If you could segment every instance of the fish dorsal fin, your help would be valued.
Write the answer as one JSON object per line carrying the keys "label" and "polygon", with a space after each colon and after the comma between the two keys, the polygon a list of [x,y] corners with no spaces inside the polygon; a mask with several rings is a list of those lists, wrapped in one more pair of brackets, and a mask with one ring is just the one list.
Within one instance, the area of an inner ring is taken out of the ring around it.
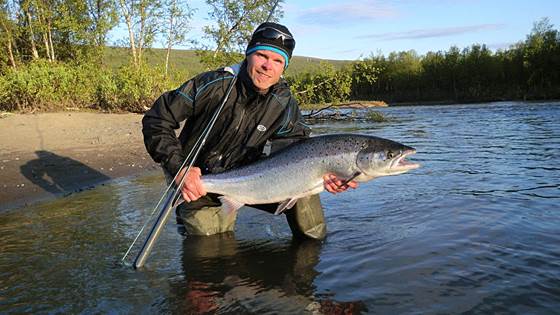
{"label": "fish dorsal fin", "polygon": [[244,206],[244,203],[242,203],[236,200],[226,196],[221,196],[219,197],[218,197],[222,204],[222,210],[227,214],[231,214],[238,210],[240,208]]}
{"label": "fish dorsal fin", "polygon": [[275,215],[279,215],[287,209],[291,209],[297,201],[299,199],[295,198],[291,198],[293,199],[288,199],[279,204],[278,208],[277,209],[274,214]]}

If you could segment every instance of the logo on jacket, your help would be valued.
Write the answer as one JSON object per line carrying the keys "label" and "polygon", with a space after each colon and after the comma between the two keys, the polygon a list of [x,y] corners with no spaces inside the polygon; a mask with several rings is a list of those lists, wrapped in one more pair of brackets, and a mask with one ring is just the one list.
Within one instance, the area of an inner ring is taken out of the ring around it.
{"label": "logo on jacket", "polygon": [[257,130],[261,132],[267,131],[265,130],[268,129],[264,126],[259,124],[257,127]]}

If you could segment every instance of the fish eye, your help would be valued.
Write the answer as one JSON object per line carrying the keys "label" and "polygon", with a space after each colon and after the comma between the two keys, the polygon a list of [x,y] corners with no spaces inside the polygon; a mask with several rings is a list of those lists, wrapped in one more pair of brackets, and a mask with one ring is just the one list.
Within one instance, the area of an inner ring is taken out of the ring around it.
{"label": "fish eye", "polygon": [[395,156],[393,152],[391,151],[387,151],[387,154],[386,155],[388,159],[391,159]]}

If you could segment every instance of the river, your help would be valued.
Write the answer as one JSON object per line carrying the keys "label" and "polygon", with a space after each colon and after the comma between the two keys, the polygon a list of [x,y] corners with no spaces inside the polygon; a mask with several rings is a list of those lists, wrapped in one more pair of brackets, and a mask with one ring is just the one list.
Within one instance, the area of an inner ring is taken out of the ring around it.
{"label": "river", "polygon": [[484,313],[551,314],[560,312],[560,103],[501,102],[495,103],[442,106],[409,106],[378,109],[390,120],[386,122],[332,122],[313,125],[314,134],[347,132],[364,133],[392,139],[417,148],[418,153],[410,158],[423,166],[404,175],[382,178],[363,184],[356,190],[337,195],[321,194],[329,233],[325,242],[293,242],[285,219],[251,209],[241,209],[235,234],[199,238],[180,234],[174,220],[168,224],[143,270],[137,271],[119,261],[145,221],[163,189],[161,175],[151,173],[141,177],[123,179],[63,198],[0,213],[0,313],[152,314],[157,313],[284,314],[355,313],[388,314]]}

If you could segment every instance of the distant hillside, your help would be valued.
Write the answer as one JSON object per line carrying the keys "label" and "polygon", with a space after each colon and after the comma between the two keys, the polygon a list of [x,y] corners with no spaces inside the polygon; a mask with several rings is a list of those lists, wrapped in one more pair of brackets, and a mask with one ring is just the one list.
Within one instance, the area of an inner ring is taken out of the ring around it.
{"label": "distant hillside", "polygon": [[[170,69],[171,73],[183,73],[187,72],[191,75],[204,71],[203,65],[199,62],[198,58],[193,50],[172,50],[170,57]],[[321,61],[326,61],[333,64],[338,68],[352,61],[340,60],[329,60],[310,57],[298,56],[294,56],[291,61],[286,73],[288,75],[292,75],[304,72],[314,72],[318,70]],[[127,48],[108,47],[105,52],[104,60],[108,66],[116,68],[126,63],[129,58],[129,52]],[[149,49],[146,53],[146,58],[149,65],[164,65],[165,61],[165,49]]]}

